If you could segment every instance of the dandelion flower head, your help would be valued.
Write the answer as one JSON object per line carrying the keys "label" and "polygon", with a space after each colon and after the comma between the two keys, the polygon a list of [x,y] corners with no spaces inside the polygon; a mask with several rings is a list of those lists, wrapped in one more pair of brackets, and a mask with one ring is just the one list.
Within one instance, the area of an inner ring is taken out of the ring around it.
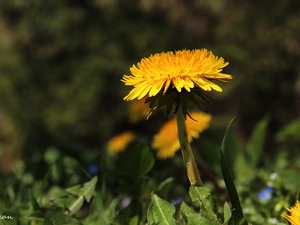
{"label": "dandelion flower head", "polygon": [[285,208],[289,211],[290,215],[280,215],[289,222],[292,224],[290,225],[300,225],[300,203],[298,200],[295,205],[296,206],[294,206],[289,209],[290,208]]}
{"label": "dandelion flower head", "polygon": [[[152,147],[157,150],[157,157],[163,159],[170,158],[174,156],[175,152],[180,149],[180,144],[178,138],[178,132],[177,123],[175,117],[164,124],[158,133],[154,137],[152,144]],[[201,112],[191,112],[190,114],[191,118],[187,117],[186,121],[186,125],[189,144],[194,138],[198,138],[200,133],[209,127],[211,119],[211,115]]]}
{"label": "dandelion flower head", "polygon": [[218,85],[212,82],[212,80],[225,81],[232,79],[232,75],[221,73],[221,72],[224,67],[228,65],[228,62],[225,62],[223,58],[215,56],[212,52],[205,49],[197,49],[195,50],[181,50],[173,52],[171,51],[152,55],[148,58],[144,58],[138,63],[130,68],[131,75],[124,75],[122,81],[128,86],[133,86],[133,88],[130,92],[124,99],[125,100],[141,99],[146,96],[151,97],[156,95],[162,91],[163,96],[169,89],[175,88],[177,92],[182,92],[182,90],[189,92],[196,88],[200,88],[205,91],[209,91],[214,90],[220,92],[223,90]]}

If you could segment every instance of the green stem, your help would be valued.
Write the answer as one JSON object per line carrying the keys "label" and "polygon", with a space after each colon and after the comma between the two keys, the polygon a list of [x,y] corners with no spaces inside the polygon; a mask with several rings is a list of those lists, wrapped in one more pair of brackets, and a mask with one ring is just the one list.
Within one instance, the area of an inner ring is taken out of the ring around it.
{"label": "green stem", "polygon": [[194,157],[192,149],[188,141],[188,137],[186,127],[185,119],[185,115],[184,115],[181,103],[180,103],[178,107],[178,109],[176,113],[176,117],[178,130],[178,136],[180,144],[181,150],[185,164],[186,164],[187,174],[191,185],[198,185],[203,186],[197,167]]}

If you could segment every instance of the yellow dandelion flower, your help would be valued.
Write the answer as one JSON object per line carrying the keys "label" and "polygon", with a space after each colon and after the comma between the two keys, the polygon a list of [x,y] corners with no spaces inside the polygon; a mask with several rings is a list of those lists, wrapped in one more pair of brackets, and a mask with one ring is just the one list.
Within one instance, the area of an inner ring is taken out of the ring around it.
{"label": "yellow dandelion flower", "polygon": [[280,215],[289,222],[292,224],[290,225],[300,225],[300,204],[298,200],[295,205],[296,206],[294,206],[289,209],[290,208],[285,208],[289,211],[290,215]]}
{"label": "yellow dandelion flower", "polygon": [[[140,62],[130,68],[131,75],[124,75],[121,80],[125,85],[133,87],[127,96],[123,99],[127,101],[137,99],[147,98],[146,103],[149,103],[150,110],[147,117],[149,117],[153,111],[165,106],[166,111],[169,118],[176,114],[177,126],[176,130],[175,119],[172,125],[166,125],[167,128],[161,130],[162,134],[156,136],[153,145],[155,148],[159,149],[158,156],[162,158],[172,157],[177,149],[181,146],[182,153],[186,164],[188,177],[191,184],[203,185],[189,143],[194,136],[198,137],[199,131],[196,125],[194,130],[185,124],[192,118],[185,118],[188,113],[188,103],[192,102],[200,109],[208,112],[210,103],[205,93],[212,90],[220,92],[222,91],[221,87],[214,83],[213,80],[225,82],[233,78],[231,75],[222,73],[223,68],[230,64],[224,61],[223,57],[218,57],[206,49],[197,49],[195,50],[181,50],[173,52],[172,51],[151,55],[147,58],[143,58]],[[169,131],[174,133],[175,128],[175,135],[170,136],[169,133],[164,133],[164,130]],[[179,143],[177,140],[178,135]]]}
{"label": "yellow dandelion flower", "polygon": [[133,141],[135,137],[134,133],[130,131],[126,131],[126,132],[120,134],[116,136],[115,136],[108,141],[107,145],[107,149],[108,153],[113,154],[115,154],[124,151],[129,144]]}
{"label": "yellow dandelion flower", "polygon": [[177,92],[182,92],[183,89],[190,93],[192,89],[199,87],[205,91],[215,90],[221,93],[222,89],[218,85],[212,82],[212,80],[226,81],[233,78],[231,75],[221,73],[223,68],[229,64],[222,59],[224,58],[215,56],[212,52],[205,49],[196,50],[181,50],[173,52],[171,51],[152,55],[148,58],[144,58],[135,66],[134,64],[130,69],[132,75],[124,75],[122,81],[128,86],[133,86],[133,88],[130,92],[124,99],[125,100],[141,99],[146,96],[151,97],[156,95],[163,90],[163,95],[170,89],[176,88]]}
{"label": "yellow dandelion flower", "polygon": [[135,123],[141,120],[146,118],[149,110],[149,104],[147,103],[145,103],[146,98],[144,98],[138,101],[137,100],[132,103],[129,107],[128,113],[129,119],[129,120],[131,123]]}
{"label": "yellow dandelion flower", "polygon": [[[173,157],[176,151],[180,149],[180,144],[178,138],[178,130],[176,121],[175,117],[163,125],[159,132],[155,135],[153,140],[152,147],[158,151],[157,154],[158,158],[164,159]],[[211,119],[211,115],[201,112],[191,112],[190,114],[193,119],[187,116],[186,122],[186,126],[188,139],[189,143],[194,139],[192,138],[198,138],[200,133],[209,127]]]}

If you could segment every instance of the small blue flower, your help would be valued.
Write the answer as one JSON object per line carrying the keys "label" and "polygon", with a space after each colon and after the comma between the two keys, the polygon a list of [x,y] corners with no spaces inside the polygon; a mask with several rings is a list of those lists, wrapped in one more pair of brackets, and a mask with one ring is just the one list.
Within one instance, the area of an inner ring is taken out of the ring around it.
{"label": "small blue flower", "polygon": [[171,204],[175,206],[181,203],[183,200],[182,198],[178,198],[173,200],[172,199]]}
{"label": "small blue flower", "polygon": [[88,163],[87,169],[88,173],[93,176],[97,175],[100,169],[99,170],[99,165],[95,163],[90,163],[89,165]]}
{"label": "small blue flower", "polygon": [[131,204],[132,200],[130,198],[126,197],[124,198],[123,198],[121,202],[121,207],[120,205],[121,209],[123,209],[127,207]]}
{"label": "small blue flower", "polygon": [[271,199],[274,191],[274,189],[268,186],[266,187],[261,191],[258,194],[258,198],[263,201],[266,201]]}

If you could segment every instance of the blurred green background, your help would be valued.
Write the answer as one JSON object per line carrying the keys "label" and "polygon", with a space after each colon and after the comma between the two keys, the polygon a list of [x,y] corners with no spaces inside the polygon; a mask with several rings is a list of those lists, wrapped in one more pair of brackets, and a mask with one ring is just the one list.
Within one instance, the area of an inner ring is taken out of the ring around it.
{"label": "blurred green background", "polygon": [[78,154],[78,158],[87,152],[102,151],[109,138],[129,128],[150,134],[157,132],[159,127],[142,124],[131,128],[127,118],[127,110],[129,103],[122,101],[130,89],[120,82],[123,74],[129,74],[129,68],[143,58],[155,53],[173,50],[203,48],[211,49],[215,55],[224,57],[230,64],[224,69],[225,73],[232,74],[235,78],[227,84],[221,84],[224,93],[210,93],[214,98],[211,112],[214,117],[210,132],[222,135],[227,124],[232,117],[237,117],[233,128],[241,140],[247,140],[256,123],[267,115],[269,121],[265,150],[269,155],[276,151],[278,145],[273,136],[285,125],[300,117],[300,31],[299,0],[246,1],[230,0],[182,0],[69,0],[61,1],[13,0],[9,1],[1,0],[0,5],[0,144],[2,157],[1,166],[2,171],[9,171],[12,162],[17,157],[30,158],[35,151],[43,152],[49,147],[54,146],[71,154]]}

